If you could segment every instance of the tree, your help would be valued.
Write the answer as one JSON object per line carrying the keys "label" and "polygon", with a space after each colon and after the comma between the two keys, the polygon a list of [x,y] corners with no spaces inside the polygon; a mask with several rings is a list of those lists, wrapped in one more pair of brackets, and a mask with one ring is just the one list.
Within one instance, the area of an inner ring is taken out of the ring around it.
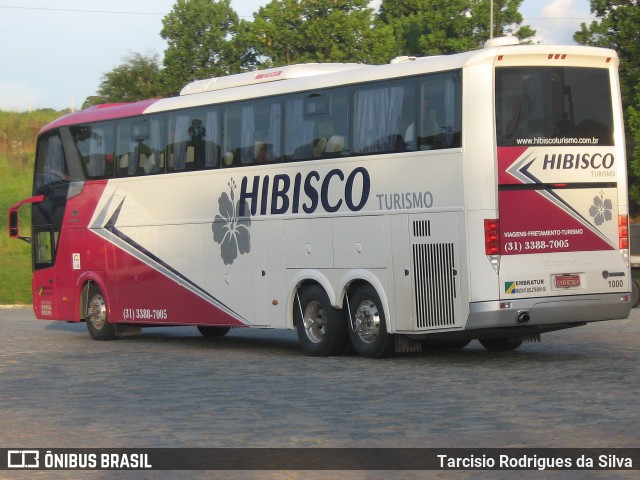
{"label": "tree", "polygon": [[132,53],[123,58],[124,62],[111,71],[104,74],[96,95],[86,99],[84,103],[83,108],[102,103],[130,102],[154,97],[162,96],[162,87],[159,81],[160,67],[158,55],[154,53],[150,54]]}
{"label": "tree", "polygon": [[395,45],[391,29],[385,25],[374,26],[374,11],[368,7],[368,0],[273,0],[254,14],[254,20],[249,30],[249,34],[254,46],[255,52],[263,66],[275,66],[311,62],[348,62],[387,63],[393,56]]}
{"label": "tree", "polygon": [[240,42],[238,36],[241,26],[238,15],[230,6],[230,0],[177,0],[172,11],[163,19],[163,28],[160,35],[169,42],[164,57],[164,76],[165,94],[177,94],[185,84],[193,80],[239,73],[252,64],[252,59]]}
{"label": "tree", "polygon": [[640,31],[638,27],[640,23],[640,0],[591,0],[591,12],[596,14],[599,20],[593,21],[589,27],[585,23],[581,23],[581,30],[574,34],[574,38],[579,44],[611,48],[617,51],[621,59],[620,74],[624,82],[624,87],[629,88],[625,93],[627,100],[634,95],[630,88],[635,86],[640,75]]}
{"label": "tree", "polygon": [[[398,44],[398,54],[419,56],[455,53],[480,48],[490,37],[490,0],[381,0],[380,17],[383,22],[393,27]],[[501,36],[508,32],[513,33],[522,40],[526,40],[534,35],[535,31],[527,26],[520,26],[523,19],[518,10],[523,0],[494,0],[494,36]]]}
{"label": "tree", "polygon": [[611,48],[617,51],[620,59],[620,74],[627,140],[627,148],[631,197],[635,202],[634,209],[637,213],[640,201],[640,87],[637,82],[640,77],[640,31],[638,27],[640,23],[640,0],[591,0],[591,12],[596,14],[599,20],[593,21],[588,27],[585,23],[581,23],[581,30],[574,34],[574,40],[581,44]]}

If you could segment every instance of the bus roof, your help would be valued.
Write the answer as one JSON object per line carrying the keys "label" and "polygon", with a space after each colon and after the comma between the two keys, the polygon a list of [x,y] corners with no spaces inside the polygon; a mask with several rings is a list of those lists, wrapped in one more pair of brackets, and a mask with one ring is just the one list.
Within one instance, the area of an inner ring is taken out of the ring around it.
{"label": "bus roof", "polygon": [[325,74],[352,70],[365,67],[367,65],[352,63],[327,63],[325,64],[317,63],[292,65],[226,76],[194,81],[186,85],[179,94],[182,95],[187,95],[257,84]]}
{"label": "bus roof", "polygon": [[70,113],[55,120],[42,128],[40,134],[49,130],[61,127],[86,123],[124,118],[143,114],[147,108],[158,101],[158,99],[150,99],[141,101],[129,103],[118,103],[97,105],[78,112]]}

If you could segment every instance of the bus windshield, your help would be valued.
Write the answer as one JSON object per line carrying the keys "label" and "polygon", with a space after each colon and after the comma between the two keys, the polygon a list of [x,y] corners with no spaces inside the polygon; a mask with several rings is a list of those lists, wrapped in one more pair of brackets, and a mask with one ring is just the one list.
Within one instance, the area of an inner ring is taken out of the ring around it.
{"label": "bus windshield", "polygon": [[608,69],[559,67],[505,67],[496,69],[496,129],[498,146],[573,145],[590,145],[609,146],[613,145],[613,122],[611,92]]}
{"label": "bus windshield", "polygon": [[57,133],[42,136],[38,142],[36,158],[33,195],[38,195],[44,187],[53,184],[63,182],[68,182],[69,178],[67,163],[61,139]]}

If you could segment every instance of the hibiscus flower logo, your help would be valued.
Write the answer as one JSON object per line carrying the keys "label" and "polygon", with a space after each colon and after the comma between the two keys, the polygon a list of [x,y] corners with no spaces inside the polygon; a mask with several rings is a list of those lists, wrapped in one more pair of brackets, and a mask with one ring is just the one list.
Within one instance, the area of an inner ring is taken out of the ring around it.
{"label": "hibiscus flower logo", "polygon": [[593,201],[593,205],[589,208],[589,213],[597,226],[602,225],[606,221],[611,221],[613,217],[612,213],[613,207],[611,199],[604,199],[604,192],[601,191],[599,196],[594,197]]}
{"label": "hibiscus flower logo", "polygon": [[[250,216],[240,217],[240,201],[234,203],[236,184],[232,178],[228,184],[230,188],[230,196],[225,192],[220,197],[218,201],[220,214],[215,217],[212,227],[214,240],[221,246],[221,256],[225,264],[232,264],[238,256],[238,252],[241,254],[249,253],[251,248],[249,228],[251,224]],[[245,200],[244,212],[249,212],[249,206]]]}

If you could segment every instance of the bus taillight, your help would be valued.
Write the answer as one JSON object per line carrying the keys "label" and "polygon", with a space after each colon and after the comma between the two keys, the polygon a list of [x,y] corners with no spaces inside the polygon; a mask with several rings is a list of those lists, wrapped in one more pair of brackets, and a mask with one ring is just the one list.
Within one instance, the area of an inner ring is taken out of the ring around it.
{"label": "bus taillight", "polygon": [[619,243],[619,248],[622,250],[627,250],[629,247],[629,236],[628,219],[628,215],[619,215],[618,218]]}
{"label": "bus taillight", "polygon": [[501,255],[500,235],[499,224],[499,219],[484,219],[485,245],[485,252],[487,256],[496,255]]}

